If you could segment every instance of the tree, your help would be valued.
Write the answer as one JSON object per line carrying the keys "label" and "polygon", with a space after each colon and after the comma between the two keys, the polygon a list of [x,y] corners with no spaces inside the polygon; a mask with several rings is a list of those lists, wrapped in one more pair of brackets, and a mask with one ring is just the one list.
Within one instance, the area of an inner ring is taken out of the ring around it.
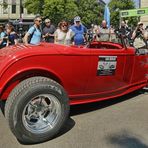
{"label": "tree", "polygon": [[92,24],[97,24],[101,22],[103,18],[103,8],[104,10],[103,6],[99,5],[100,4],[96,1],[98,0],[79,0],[75,3],[77,3],[77,5],[79,12],[78,10],[78,14],[82,19],[82,23],[83,21],[85,25],[86,23],[86,26],[90,26]]}
{"label": "tree", "polygon": [[25,0],[25,6],[27,9],[29,13],[44,15],[42,16],[50,18],[55,24],[58,24],[61,20],[65,20],[70,21],[73,17],[77,15],[77,11],[78,11],[76,3],[75,5],[75,0]]}
{"label": "tree", "polygon": [[[134,9],[135,7],[133,0],[119,0],[121,1],[117,0],[111,0],[109,4],[109,6],[111,14],[111,24],[116,27],[119,27],[120,16],[119,15],[119,11],[123,10]],[[124,20],[128,20],[128,24],[130,25],[134,25],[137,24],[138,19],[137,17],[134,17],[130,18],[124,18]]]}
{"label": "tree", "polygon": [[76,5],[74,0],[45,0],[45,9],[44,7],[43,15],[48,17],[56,24],[58,24],[61,20],[65,20],[70,21],[74,18],[73,17],[77,15],[77,11],[78,11],[77,5]]}
{"label": "tree", "polygon": [[38,14],[42,15],[43,13],[44,0],[25,0],[24,3],[24,5],[27,9],[28,13]]}
{"label": "tree", "polygon": [[70,21],[76,16],[78,15],[82,18],[82,22],[87,26],[90,26],[92,23],[97,24],[103,19],[103,9],[101,5],[100,7],[97,1],[98,0],[25,0],[25,6],[27,9],[29,13],[40,14],[51,19],[53,23],[58,24],[61,20],[65,20]]}

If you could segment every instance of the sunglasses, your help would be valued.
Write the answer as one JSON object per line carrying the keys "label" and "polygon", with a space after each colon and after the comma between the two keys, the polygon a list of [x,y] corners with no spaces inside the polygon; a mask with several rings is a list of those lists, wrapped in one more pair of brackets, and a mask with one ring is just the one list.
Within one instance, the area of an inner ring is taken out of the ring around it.
{"label": "sunglasses", "polygon": [[38,21],[40,23],[42,23],[42,20],[35,20]]}
{"label": "sunglasses", "polygon": [[46,24],[49,23],[51,22],[46,22]]}
{"label": "sunglasses", "polygon": [[67,25],[62,25],[62,27],[67,27]]}

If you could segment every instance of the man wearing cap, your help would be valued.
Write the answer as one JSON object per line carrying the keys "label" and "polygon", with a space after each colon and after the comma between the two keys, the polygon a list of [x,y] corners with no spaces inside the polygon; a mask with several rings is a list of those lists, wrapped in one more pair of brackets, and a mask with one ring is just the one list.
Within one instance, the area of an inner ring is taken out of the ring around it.
{"label": "man wearing cap", "polygon": [[81,19],[79,16],[76,16],[74,19],[74,26],[73,24],[70,28],[74,33],[74,44],[77,45],[84,45],[84,44],[86,40],[86,36],[87,30],[85,26],[83,24],[82,26]]}
{"label": "man wearing cap", "polygon": [[137,25],[137,26],[132,35],[132,39],[134,40],[133,44],[135,48],[143,48],[147,46],[146,41],[148,38],[148,33],[147,35],[146,30],[143,29],[143,23],[141,22],[140,21]]}
{"label": "man wearing cap", "polygon": [[43,38],[44,38],[46,42],[54,43],[54,33],[56,29],[54,25],[51,24],[51,20],[49,19],[45,19],[45,27],[43,29]]}

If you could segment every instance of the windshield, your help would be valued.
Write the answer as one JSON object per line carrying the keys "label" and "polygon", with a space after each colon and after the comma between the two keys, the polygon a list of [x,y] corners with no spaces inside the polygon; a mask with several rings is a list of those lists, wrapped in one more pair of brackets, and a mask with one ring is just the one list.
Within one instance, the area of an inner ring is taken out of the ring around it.
{"label": "windshield", "polygon": [[92,32],[91,30],[88,30],[88,42],[101,42],[105,44],[105,43],[120,44],[120,46],[124,47],[125,46],[124,44],[128,45],[129,47],[129,42],[127,38],[124,37],[120,34],[117,32],[108,30],[110,31],[106,32],[108,31],[101,33]]}

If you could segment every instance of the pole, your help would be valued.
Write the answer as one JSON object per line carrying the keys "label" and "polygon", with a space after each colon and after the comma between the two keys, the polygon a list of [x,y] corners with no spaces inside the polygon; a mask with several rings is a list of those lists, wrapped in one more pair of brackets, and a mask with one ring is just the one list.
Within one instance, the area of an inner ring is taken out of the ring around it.
{"label": "pole", "polygon": [[20,13],[19,26],[19,42],[22,42],[22,35],[23,31],[22,20],[23,22],[22,13],[22,0],[20,0],[20,9],[19,7]]}
{"label": "pole", "polygon": [[22,0],[20,0],[20,21],[22,21]]}
{"label": "pole", "polygon": [[121,26],[121,22],[122,20],[121,15],[121,11],[119,11],[119,18],[120,16],[119,21],[119,26]]}

